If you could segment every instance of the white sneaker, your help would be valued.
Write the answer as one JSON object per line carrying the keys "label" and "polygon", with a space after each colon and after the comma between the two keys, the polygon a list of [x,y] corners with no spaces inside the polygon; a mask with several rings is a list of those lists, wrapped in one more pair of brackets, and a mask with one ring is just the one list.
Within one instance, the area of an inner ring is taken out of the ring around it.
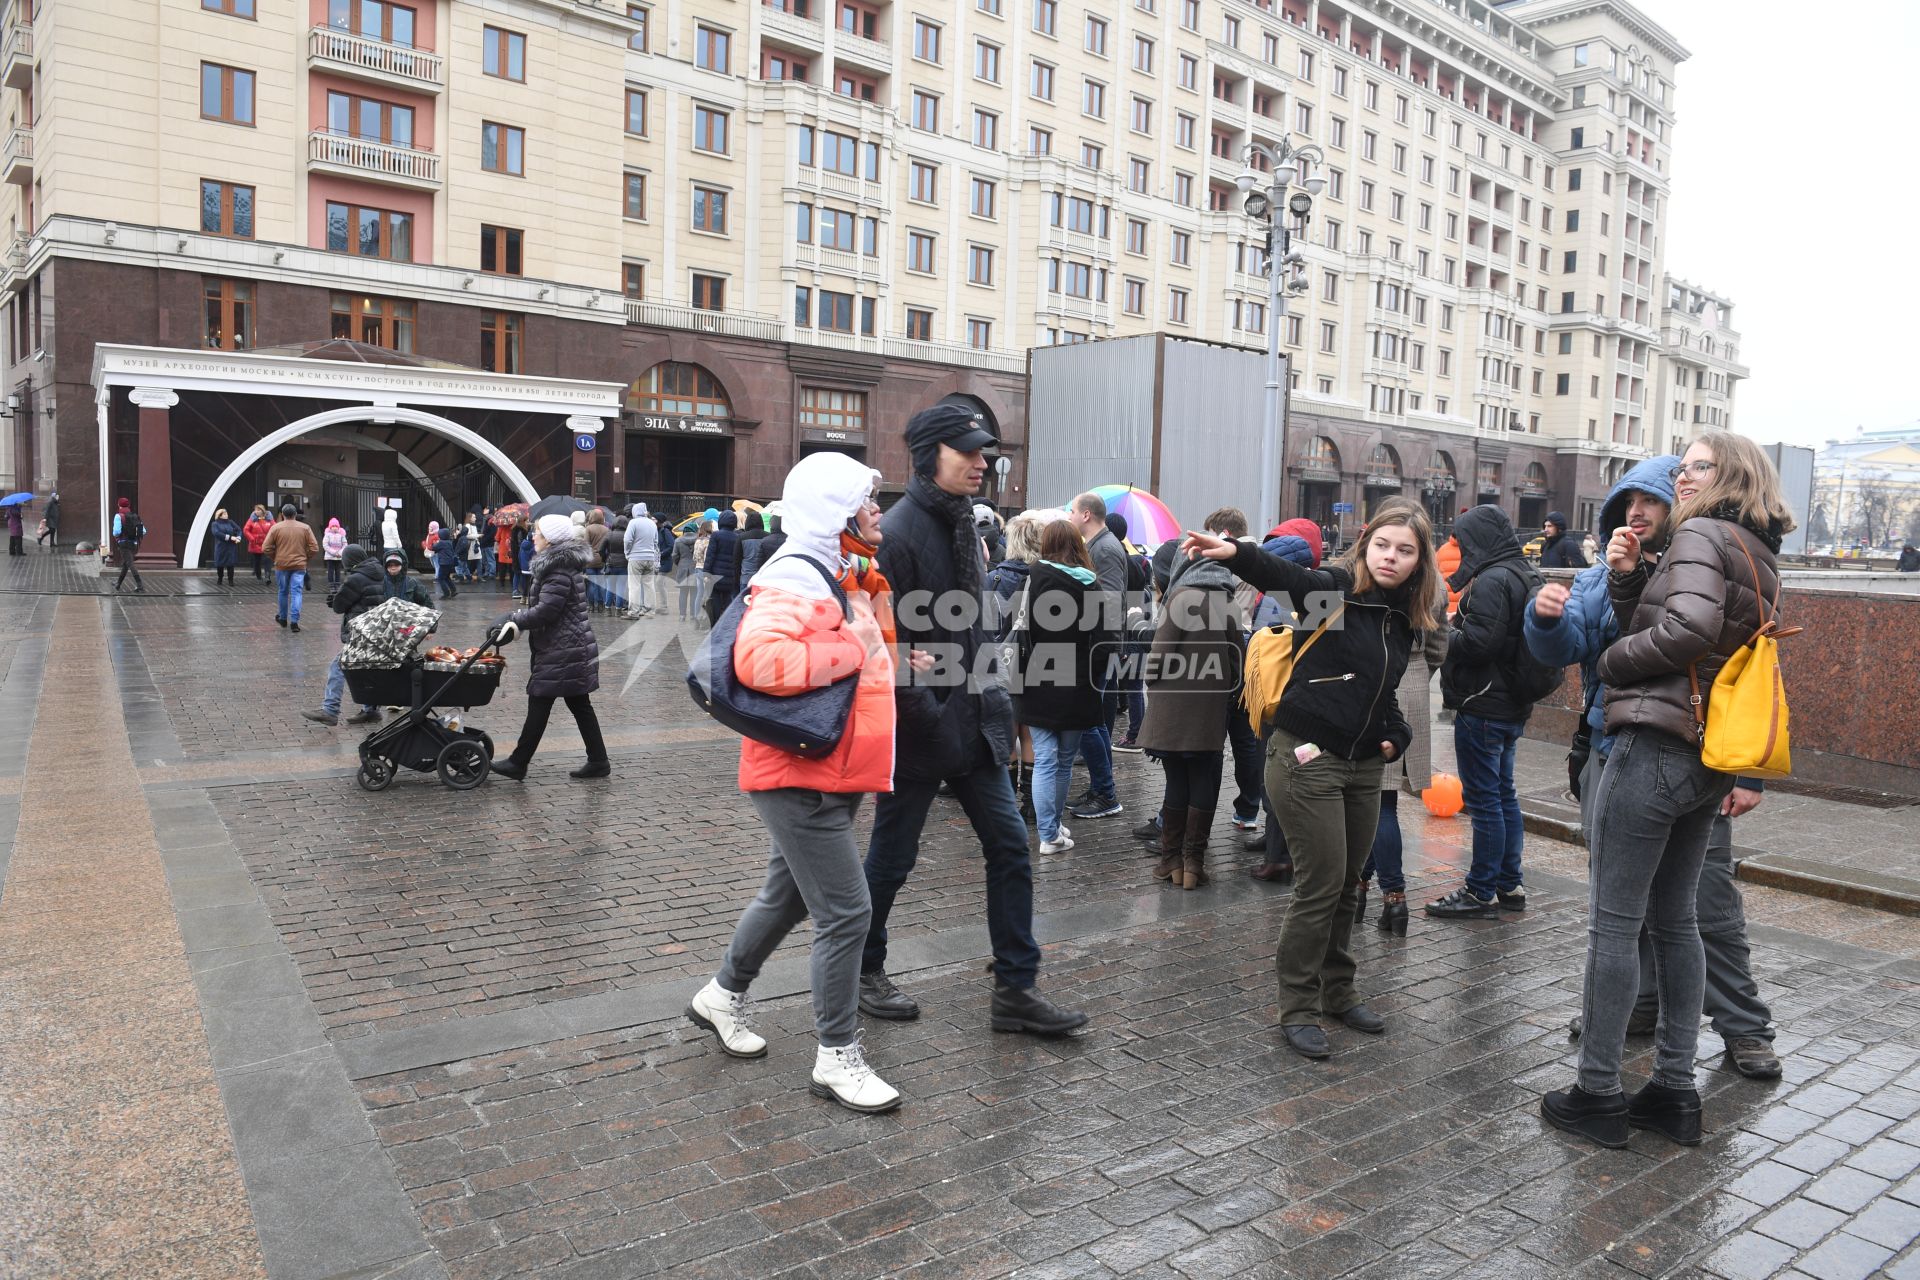
{"label": "white sneaker", "polygon": [[1044,855],[1056,854],[1070,850],[1075,847],[1075,842],[1063,833],[1061,838],[1051,841],[1042,841],[1039,846],[1039,852]]}
{"label": "white sneaker", "polygon": [[853,1111],[865,1113],[887,1112],[900,1105],[901,1095],[876,1074],[865,1061],[861,1047],[857,1042],[840,1048],[818,1047],[810,1089],[817,1096],[828,1098]]}
{"label": "white sneaker", "polygon": [[767,1041],[751,1029],[752,1009],[749,994],[728,992],[715,979],[711,981],[695,995],[685,1011],[692,1022],[713,1032],[724,1052],[731,1056],[742,1058],[760,1058],[767,1054]]}
{"label": "white sneaker", "polygon": [[1071,830],[1063,824],[1057,826],[1058,838],[1071,840]]}

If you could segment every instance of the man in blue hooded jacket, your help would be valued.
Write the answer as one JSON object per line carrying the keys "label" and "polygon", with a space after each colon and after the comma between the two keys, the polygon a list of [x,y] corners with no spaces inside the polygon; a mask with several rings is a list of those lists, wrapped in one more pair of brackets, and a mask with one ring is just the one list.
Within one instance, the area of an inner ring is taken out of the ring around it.
{"label": "man in blue hooded jacket", "polygon": [[[1708,850],[1698,887],[1697,918],[1706,960],[1706,1011],[1736,1070],[1754,1079],[1780,1076],[1770,1012],[1752,979],[1742,900],[1733,878],[1731,819],[1759,805],[1765,785],[1759,779],[1739,779],[1711,827]],[[1608,566],[1602,560],[1577,575],[1571,587],[1550,582],[1531,600],[1524,617],[1523,638],[1536,660],[1555,666],[1580,665],[1585,696],[1585,735],[1591,747],[1583,768],[1569,779],[1582,803],[1582,830],[1591,830],[1590,804],[1613,741],[1604,731],[1604,691],[1595,669],[1600,656],[1620,634],[1607,589]],[[1681,459],[1663,454],[1637,464],[1613,488],[1602,510],[1601,529],[1607,533],[1626,525],[1635,531],[1647,560],[1656,559],[1672,533],[1666,523],[1674,501],[1673,474]],[[1659,1014],[1651,942],[1644,927],[1640,939],[1640,993],[1629,1027],[1630,1034],[1652,1035]],[[1577,764],[1582,747],[1577,739],[1570,765]],[[1570,1028],[1577,1038],[1579,1019]]]}

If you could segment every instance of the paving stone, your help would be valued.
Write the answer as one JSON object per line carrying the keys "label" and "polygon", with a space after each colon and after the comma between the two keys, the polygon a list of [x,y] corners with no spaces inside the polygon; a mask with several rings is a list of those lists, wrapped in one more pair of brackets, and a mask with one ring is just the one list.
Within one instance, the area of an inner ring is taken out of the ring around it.
{"label": "paving stone", "polygon": [[1864,1280],[1876,1274],[1887,1260],[1893,1256],[1893,1250],[1848,1233],[1840,1233],[1796,1261],[1797,1269],[1818,1280]]}

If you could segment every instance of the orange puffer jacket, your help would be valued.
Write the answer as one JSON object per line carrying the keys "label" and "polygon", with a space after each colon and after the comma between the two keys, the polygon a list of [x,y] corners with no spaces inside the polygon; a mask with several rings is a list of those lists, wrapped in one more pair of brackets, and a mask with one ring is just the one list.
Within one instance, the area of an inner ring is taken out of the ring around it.
{"label": "orange puffer jacket", "polygon": [[[1459,569],[1462,556],[1461,548],[1457,538],[1451,537],[1436,550],[1436,560],[1441,580],[1446,581]],[[1458,613],[1461,592],[1449,586],[1447,609],[1449,618]]]}
{"label": "orange puffer jacket", "polygon": [[735,641],[733,659],[736,676],[753,689],[776,695],[798,694],[858,670],[858,683],[847,730],[836,749],[825,758],[807,759],[750,739],[742,739],[738,781],[743,792],[798,788],[834,793],[890,792],[892,788],[895,729],[893,630],[885,580],[869,560],[856,557],[840,579],[854,616],[847,621],[834,598],[809,596],[781,586],[780,575],[756,576]]}

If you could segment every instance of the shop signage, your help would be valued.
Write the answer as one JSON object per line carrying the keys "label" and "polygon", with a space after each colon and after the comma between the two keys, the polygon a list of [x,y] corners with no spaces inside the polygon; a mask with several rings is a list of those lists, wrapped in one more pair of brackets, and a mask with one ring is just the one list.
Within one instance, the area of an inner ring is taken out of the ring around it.
{"label": "shop signage", "polygon": [[283,478],[276,481],[277,488],[284,490],[304,490],[304,481],[300,479],[289,479]]}
{"label": "shop signage", "polygon": [[735,433],[729,420],[682,415],[636,414],[630,418],[633,429],[651,432],[671,434],[686,434],[719,437],[730,437]]}
{"label": "shop signage", "polygon": [[1372,473],[1365,477],[1365,487],[1381,489],[1392,489],[1397,490],[1402,487],[1402,478],[1397,475],[1382,473]]}
{"label": "shop signage", "polygon": [[1299,481],[1313,483],[1339,483],[1340,474],[1336,469],[1311,467],[1300,467],[1297,472]]}
{"label": "shop signage", "polygon": [[862,431],[815,428],[802,428],[801,435],[803,442],[812,443],[844,444],[858,446],[866,446],[866,433]]}
{"label": "shop signage", "polygon": [[1535,498],[1541,498],[1549,496],[1549,491],[1546,487],[1535,485],[1522,485],[1516,487],[1516,495],[1520,497]]}

